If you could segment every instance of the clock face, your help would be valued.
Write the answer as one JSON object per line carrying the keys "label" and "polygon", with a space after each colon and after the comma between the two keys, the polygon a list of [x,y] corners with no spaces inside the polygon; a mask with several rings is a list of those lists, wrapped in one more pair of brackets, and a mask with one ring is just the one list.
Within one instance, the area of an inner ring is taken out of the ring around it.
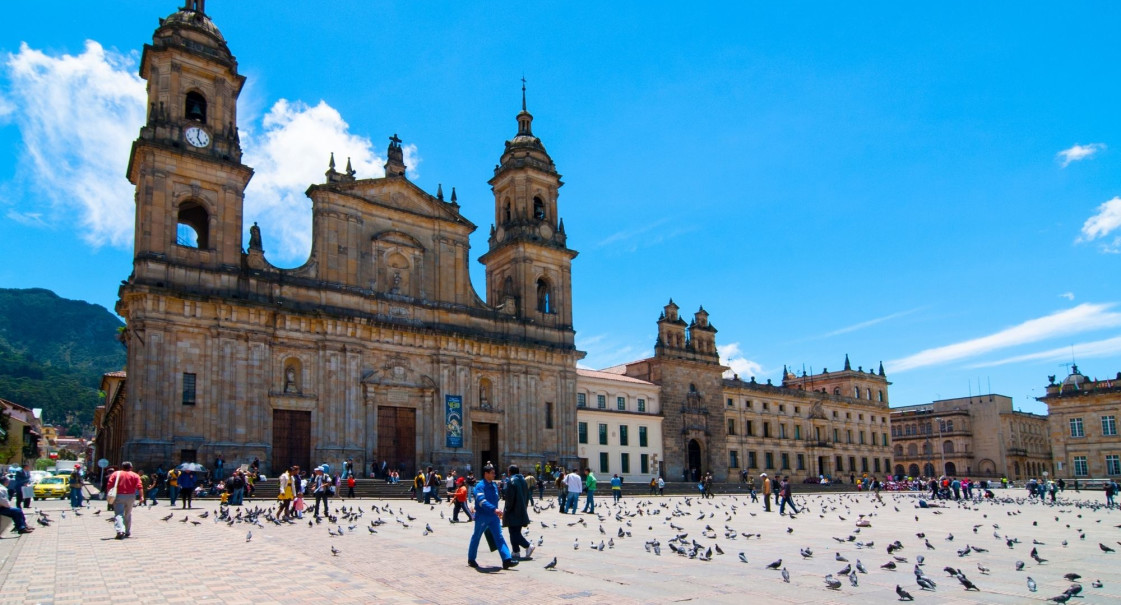
{"label": "clock face", "polygon": [[203,129],[199,127],[190,127],[184,132],[187,142],[193,146],[201,148],[208,146],[210,142],[210,138],[207,132]]}

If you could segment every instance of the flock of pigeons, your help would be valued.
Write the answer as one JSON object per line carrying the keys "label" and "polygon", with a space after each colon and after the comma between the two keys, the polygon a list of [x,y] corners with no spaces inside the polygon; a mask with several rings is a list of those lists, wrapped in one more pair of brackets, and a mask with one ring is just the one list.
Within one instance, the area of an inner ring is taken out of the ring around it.
{"label": "flock of pigeons", "polygon": [[[1021,573],[1029,593],[1037,593],[1041,584],[1034,578],[1051,576],[1049,562],[1042,549],[1091,547],[1086,543],[1087,533],[1103,535],[1121,526],[1103,526],[1091,532],[1086,529],[1100,524],[1110,510],[1095,502],[1062,500],[1055,506],[1034,500],[1008,497],[978,502],[949,502],[945,508],[917,509],[918,494],[900,493],[877,500],[866,494],[837,494],[798,498],[800,511],[781,518],[738,495],[705,500],[690,497],[625,499],[618,504],[599,502],[596,514],[560,515],[552,498],[533,506],[534,526],[525,530],[536,548],[567,535],[575,552],[583,548],[599,552],[627,548],[637,535],[649,557],[674,556],[701,564],[715,561],[732,552],[739,576],[754,568],[752,552],[789,548],[799,554],[761,566],[762,572],[777,571],[784,582],[791,583],[793,567],[799,584],[820,568],[824,555],[841,567],[823,576],[826,590],[843,591],[846,579],[851,590],[860,590],[863,576],[874,577],[873,585],[894,584],[899,601],[913,601],[916,595],[957,589],[981,593],[986,589],[983,578],[992,574]],[[161,521],[197,525],[208,522],[225,527],[246,526],[245,542],[253,541],[253,528],[302,527],[325,532],[332,538],[389,531],[416,531],[423,537],[435,533],[436,515],[452,524],[443,506],[425,506],[410,501],[352,502],[337,505],[323,516],[289,520],[276,517],[271,507],[253,506],[189,512],[172,509]],[[911,514],[915,510],[916,540],[895,539],[878,547],[872,527],[879,519]],[[1033,518],[1052,520],[1067,537],[1058,544],[1047,544],[1033,537],[1040,522],[1021,519],[1025,509],[1036,509]],[[944,538],[934,539],[932,527],[956,525],[937,515],[955,516],[960,528],[963,515],[975,516],[968,538],[959,538],[949,531]],[[1071,572],[1061,576],[1070,583],[1066,590],[1048,600],[1057,604],[1085,596],[1081,575]],[[1008,556],[995,557],[991,550],[1025,551],[1030,543],[1030,564],[1019,558],[1006,569]],[[1099,556],[1112,556],[1117,548],[1098,541]],[[545,570],[556,571],[561,567],[559,554],[545,563]],[[820,532],[850,527],[831,542]],[[893,577],[910,566],[914,582]],[[342,542],[330,544],[331,557],[342,553]],[[928,570],[941,565],[944,577],[935,578]],[[464,550],[447,556],[464,557],[467,532],[461,532]],[[40,525],[49,525],[51,519],[41,512],[37,519]],[[1094,589],[1104,589],[1104,583],[1096,579],[1089,584]],[[821,557],[815,551],[830,550]],[[1024,538],[1010,532],[1014,527]],[[1010,527],[1002,531],[1001,521]]]}

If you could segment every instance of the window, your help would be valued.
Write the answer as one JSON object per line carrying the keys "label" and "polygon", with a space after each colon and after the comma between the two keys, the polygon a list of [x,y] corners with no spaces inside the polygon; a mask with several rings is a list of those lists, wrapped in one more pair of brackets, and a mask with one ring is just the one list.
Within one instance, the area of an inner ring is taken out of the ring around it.
{"label": "window", "polygon": [[770,423],[768,422],[764,422],[763,425],[763,437],[770,437],[771,432],[770,429]]}
{"label": "window", "polygon": [[954,430],[953,425],[953,421],[952,419],[947,421],[947,429],[945,429],[949,432],[951,432]]}
{"label": "window", "polygon": [[784,404],[779,404],[779,412],[781,413],[785,412],[785,408]]}
{"label": "window", "polygon": [[639,447],[648,447],[647,426],[639,426]]}
{"label": "window", "polygon": [[769,452],[764,453],[765,461],[765,469],[774,469],[774,462],[773,453]]}
{"label": "window", "polygon": [[799,406],[795,406],[794,411],[795,414],[800,414],[800,408]]}
{"label": "window", "polygon": [[757,463],[756,452],[750,451],[748,454],[748,468],[757,468]]}
{"label": "window", "polygon": [[551,299],[551,289],[549,284],[543,277],[537,281],[537,310],[542,313],[554,313],[553,302]]}
{"label": "window", "polygon": [[203,206],[196,202],[188,200],[182,203],[179,208],[177,222],[176,243],[181,246],[202,249],[209,248],[208,242],[209,216],[207,211]]}
{"label": "window", "polygon": [[751,409],[753,406],[753,402],[750,400],[745,400],[745,407],[749,409]]}
{"label": "window", "polygon": [[797,470],[801,471],[805,470],[805,454],[797,454]]}
{"label": "window", "polygon": [[866,474],[869,470],[867,457],[862,457],[861,460],[861,472]]}
{"label": "window", "polygon": [[599,445],[608,445],[608,426],[605,424],[599,424]]}
{"label": "window", "polygon": [[197,450],[193,449],[181,449],[180,455],[181,463],[193,462],[197,462]]}
{"label": "window", "polygon": [[736,435],[735,428],[736,423],[734,418],[728,418],[727,421],[727,435]]}
{"label": "window", "polygon": [[846,431],[847,435],[847,439],[846,443],[850,443],[850,445],[853,441],[853,433],[851,429],[850,429]]}
{"label": "window", "polygon": [[781,457],[782,469],[790,469],[790,460],[789,453],[781,453]]}
{"label": "window", "polygon": [[586,393],[577,393],[577,404],[578,408],[586,408]]}
{"label": "window", "polygon": [[801,433],[801,426],[799,425],[795,425],[794,428],[794,437],[796,440],[800,440],[802,438]]}
{"label": "window", "polygon": [[833,442],[836,443],[840,441],[839,438],[839,429],[835,428],[833,430]]}
{"label": "window", "polygon": [[609,456],[607,452],[601,452],[599,455],[600,460],[599,469],[601,473],[609,473]]}
{"label": "window", "polygon": [[649,458],[647,454],[640,454],[640,473],[645,474],[649,474]]}
{"label": "window", "polygon": [[1084,437],[1084,431],[1083,422],[1082,418],[1072,418],[1069,420],[1070,432],[1071,437]]}
{"label": "window", "polygon": [[620,445],[625,446],[629,445],[628,425],[620,425],[619,430],[619,435]]}
{"label": "window", "polygon": [[182,376],[183,385],[182,392],[182,405],[196,405],[196,373],[184,373]]}
{"label": "window", "polygon": [[881,471],[881,463],[880,459],[873,459],[874,467],[874,472],[876,473],[880,473]]}
{"label": "window", "polygon": [[787,436],[786,426],[784,423],[780,423],[780,432],[779,437],[786,440]]}
{"label": "window", "polygon": [[865,444],[865,432],[863,431],[859,431],[858,436],[858,441],[861,445]]}
{"label": "window", "polygon": [[630,472],[630,466],[629,453],[621,453],[621,472],[625,474]]}
{"label": "window", "polygon": [[859,387],[854,387],[853,392],[853,397],[859,399],[861,395]]}
{"label": "window", "polygon": [[871,437],[870,444],[875,445],[877,441],[876,435],[876,431],[872,431],[871,433]]}
{"label": "window", "polygon": [[646,413],[646,401],[642,397],[637,400],[637,411],[641,413]]}
{"label": "window", "polygon": [[626,411],[626,397],[617,397],[617,411]]}
{"label": "window", "polygon": [[738,451],[736,450],[731,450],[729,453],[729,464],[730,468],[739,468],[739,464]]}
{"label": "window", "polygon": [[581,444],[588,444],[588,426],[586,422],[578,422],[578,442]]}
{"label": "window", "polygon": [[733,398],[728,398],[727,397],[726,402],[727,407],[734,407],[734,402]]}
{"label": "window", "polygon": [[1121,475],[1121,456],[1115,455],[1105,455],[1106,470],[1106,474],[1112,476]]}
{"label": "window", "polygon": [[753,427],[753,423],[750,419],[745,422],[745,434],[748,436],[754,436]]}
{"label": "window", "polygon": [[762,404],[762,408],[764,411],[768,410],[768,406],[769,406],[768,402],[763,402]]}
{"label": "window", "polygon": [[856,461],[855,456],[849,456],[849,471],[851,472],[855,472],[856,468]]}
{"label": "window", "polygon": [[600,409],[606,409],[606,399],[605,395],[597,395],[597,407]]}
{"label": "window", "polygon": [[1117,432],[1115,420],[1115,416],[1111,415],[1106,416],[1102,416],[1101,420],[1102,424],[1102,432],[1103,436],[1116,436]]}
{"label": "window", "polygon": [[553,402],[545,402],[545,429],[554,429],[553,410]]}
{"label": "window", "polygon": [[1073,460],[1074,470],[1074,476],[1088,476],[1088,471],[1087,460],[1085,456],[1075,456]]}
{"label": "window", "polygon": [[883,390],[879,390],[878,393],[878,401],[880,402],[884,402],[884,394]]}
{"label": "window", "polygon": [[835,460],[836,472],[843,472],[843,460],[842,456],[837,455],[839,456],[835,456]]}
{"label": "window", "polygon": [[535,196],[533,200],[534,216],[535,220],[544,220],[546,217],[544,203],[540,197]]}

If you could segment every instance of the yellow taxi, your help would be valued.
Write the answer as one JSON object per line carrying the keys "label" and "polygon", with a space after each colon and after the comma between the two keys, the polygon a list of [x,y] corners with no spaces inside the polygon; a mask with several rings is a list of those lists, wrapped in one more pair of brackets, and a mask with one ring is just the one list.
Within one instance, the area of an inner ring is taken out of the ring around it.
{"label": "yellow taxi", "polygon": [[44,478],[34,485],[33,491],[35,500],[55,497],[64,499],[69,496],[70,491],[68,474],[59,476],[52,476]]}

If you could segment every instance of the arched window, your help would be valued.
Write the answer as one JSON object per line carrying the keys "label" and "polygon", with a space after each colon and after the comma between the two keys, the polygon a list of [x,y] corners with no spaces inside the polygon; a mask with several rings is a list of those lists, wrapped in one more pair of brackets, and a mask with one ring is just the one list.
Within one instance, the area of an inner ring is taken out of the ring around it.
{"label": "arched window", "polygon": [[551,288],[546,280],[544,278],[537,280],[537,310],[542,313],[554,313],[553,301],[551,299]]}
{"label": "arched window", "polygon": [[511,276],[507,276],[504,281],[503,292],[504,296],[514,297],[516,294],[512,277]]}
{"label": "arched window", "polygon": [[870,388],[866,388],[866,397],[870,402],[872,399],[872,392]]}
{"label": "arched window", "polygon": [[208,236],[209,220],[208,214],[205,208],[196,202],[192,201],[186,201],[180,204],[177,221],[177,245],[201,249],[209,248]]}
{"label": "arched window", "polygon": [[512,220],[511,203],[509,199],[505,200],[504,208],[505,222],[509,223]]}
{"label": "arched window", "polygon": [[484,409],[487,409],[491,407],[492,387],[490,380],[486,378],[481,378],[479,382],[479,406]]}
{"label": "arched window", "polygon": [[954,445],[952,441],[946,440],[943,444],[943,453],[954,453]]}
{"label": "arched window", "polygon": [[836,396],[840,396],[841,394],[841,390],[839,387],[835,387],[833,393]]}
{"label": "arched window", "polygon": [[916,445],[914,444],[909,444],[907,450],[908,456],[914,456],[918,455],[918,450]]}
{"label": "arched window", "polygon": [[928,455],[932,453],[932,447],[930,443],[924,443],[923,446],[923,453],[924,455]]}
{"label": "arched window", "polygon": [[689,392],[692,393],[696,393],[697,391],[696,387],[694,383],[690,383],[689,388]]}
{"label": "arched window", "polygon": [[878,401],[883,403],[884,399],[884,394],[883,390],[879,390],[878,393]]}
{"label": "arched window", "polygon": [[184,114],[186,119],[206,123],[207,119],[207,103],[205,98],[197,92],[191,91],[186,94],[185,101],[185,112]]}
{"label": "arched window", "polygon": [[897,444],[894,449],[895,453],[896,456],[901,457],[903,456],[903,449],[902,445],[898,444]]}
{"label": "arched window", "polygon": [[861,397],[860,388],[858,387],[854,387],[853,390],[854,391],[853,396],[854,398],[858,399]]}
{"label": "arched window", "polygon": [[954,430],[953,425],[953,421],[951,420],[947,420],[946,425],[946,430],[947,432],[951,432]]}
{"label": "arched window", "polygon": [[536,220],[542,220],[546,219],[544,203],[539,196],[535,196],[533,200],[533,215]]}

